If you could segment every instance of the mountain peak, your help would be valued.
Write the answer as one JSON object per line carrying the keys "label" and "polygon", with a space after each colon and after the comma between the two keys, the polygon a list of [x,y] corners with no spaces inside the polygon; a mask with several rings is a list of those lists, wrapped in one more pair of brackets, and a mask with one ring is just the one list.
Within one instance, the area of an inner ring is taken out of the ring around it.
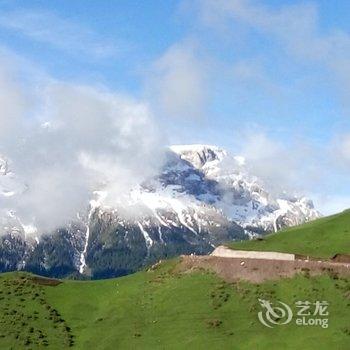
{"label": "mountain peak", "polygon": [[192,145],[178,145],[170,146],[170,149],[175,153],[179,155],[181,159],[185,160],[191,163],[195,167],[200,169],[205,165],[210,162],[217,161],[222,161],[227,155],[227,151],[217,146],[212,145],[194,144]]}

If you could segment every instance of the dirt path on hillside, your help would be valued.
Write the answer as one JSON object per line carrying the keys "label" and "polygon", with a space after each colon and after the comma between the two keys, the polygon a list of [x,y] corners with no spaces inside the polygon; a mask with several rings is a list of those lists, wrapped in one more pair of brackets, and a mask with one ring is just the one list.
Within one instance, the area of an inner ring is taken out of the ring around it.
{"label": "dirt path on hillside", "polygon": [[346,277],[350,277],[350,264],[344,263],[339,263],[295,260],[295,261],[258,259],[238,258],[233,258],[210,256],[182,256],[179,270],[183,272],[191,271],[199,269],[203,269],[215,272],[221,277],[228,282],[234,282],[238,280],[246,280],[255,283],[260,283],[267,280],[275,280],[287,277],[291,277],[298,273],[312,276],[327,273],[333,278]]}

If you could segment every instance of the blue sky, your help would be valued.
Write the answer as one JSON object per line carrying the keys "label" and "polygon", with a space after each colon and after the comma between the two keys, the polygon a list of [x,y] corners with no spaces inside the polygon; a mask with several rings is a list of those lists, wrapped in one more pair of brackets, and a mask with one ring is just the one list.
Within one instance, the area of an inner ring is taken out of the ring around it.
{"label": "blue sky", "polygon": [[97,86],[129,95],[149,104],[169,143],[201,143],[218,144],[260,163],[258,169],[264,168],[263,176],[274,178],[272,174],[279,173],[286,186],[296,188],[313,197],[324,212],[332,212],[350,206],[350,187],[348,181],[350,166],[350,2],[346,0],[331,1],[224,0],[182,1],[162,0],[138,1],[134,0],[100,1],[71,0],[47,1],[13,1],[0,1],[0,46],[24,60],[38,70],[58,80]]}

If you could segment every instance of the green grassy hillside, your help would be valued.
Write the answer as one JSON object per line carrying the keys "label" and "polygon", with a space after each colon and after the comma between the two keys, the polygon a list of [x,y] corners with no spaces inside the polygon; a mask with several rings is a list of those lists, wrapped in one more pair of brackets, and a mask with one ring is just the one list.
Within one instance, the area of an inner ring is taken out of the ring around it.
{"label": "green grassy hillside", "polygon": [[[200,349],[319,349],[347,349],[350,342],[350,330],[349,323],[350,303],[349,299],[350,281],[326,275],[315,278],[307,275],[256,285],[241,282],[229,285],[210,273],[202,272],[180,274],[173,271],[175,262],[166,264],[153,272],[143,272],[117,279],[84,282],[80,281],[66,281],[56,286],[45,286],[33,281],[32,276],[21,273],[5,274],[1,276],[0,303],[1,312],[0,321],[0,349],[107,349],[183,349],[187,348]],[[257,314],[259,307],[258,298],[284,301],[290,305],[299,300],[327,300],[330,304],[329,328],[325,329],[318,326],[298,326],[292,323],[271,329],[264,326],[258,321]]]}
{"label": "green grassy hillside", "polygon": [[258,240],[230,243],[226,246],[236,249],[286,252],[298,254],[309,255],[314,257],[329,258],[338,253],[350,254],[350,210],[342,213],[313,221],[303,225],[291,228],[265,236],[263,240]]}

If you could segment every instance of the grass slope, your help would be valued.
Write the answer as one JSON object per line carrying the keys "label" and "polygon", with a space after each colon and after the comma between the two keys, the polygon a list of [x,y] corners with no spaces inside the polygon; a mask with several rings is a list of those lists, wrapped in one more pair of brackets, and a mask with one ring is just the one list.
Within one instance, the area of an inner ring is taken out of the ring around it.
{"label": "grass slope", "polygon": [[265,236],[263,240],[258,240],[230,243],[226,245],[234,249],[266,251],[274,251],[299,254],[308,255],[315,257],[325,258],[329,258],[338,253],[350,254],[350,210],[335,215],[319,219],[300,226],[298,226]]}
{"label": "grass slope", "polygon": [[[56,286],[46,286],[35,283],[30,275],[21,273],[4,274],[0,276],[0,349],[105,349],[230,349],[319,349],[349,349],[350,337],[349,317],[350,307],[350,281],[327,275],[315,278],[307,275],[301,275],[294,278],[254,285],[243,282],[232,284],[224,282],[212,274],[201,271],[183,274],[176,273],[176,261],[168,262],[152,272],[143,272],[117,279],[84,282],[80,281],[66,281]],[[291,305],[297,300],[326,300],[330,302],[329,328],[325,329],[313,326],[300,327],[292,323],[271,329],[259,323],[257,313],[260,309],[257,298],[283,301]]]}

